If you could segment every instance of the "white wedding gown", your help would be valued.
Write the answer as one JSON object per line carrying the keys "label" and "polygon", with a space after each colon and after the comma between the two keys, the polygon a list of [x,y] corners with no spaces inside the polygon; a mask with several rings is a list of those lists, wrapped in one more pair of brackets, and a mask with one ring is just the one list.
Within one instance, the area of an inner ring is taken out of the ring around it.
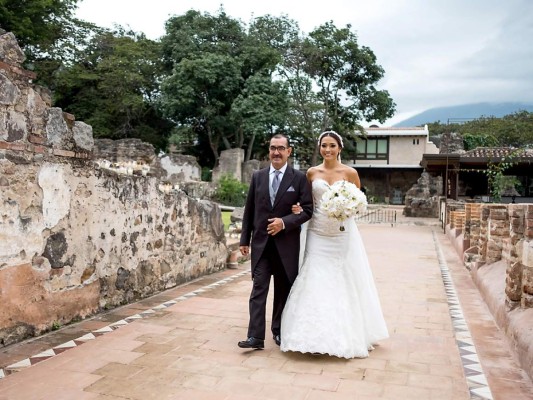
{"label": "white wedding gown", "polygon": [[389,336],[383,316],[378,296],[362,239],[353,218],[343,222],[345,230],[340,232],[341,223],[326,216],[319,208],[322,195],[329,187],[328,183],[320,178],[311,182],[315,208],[313,216],[308,225],[304,257],[298,276],[292,288],[282,316],[281,329],[281,350],[326,354],[346,358],[362,358],[368,356],[368,351],[378,341]]}

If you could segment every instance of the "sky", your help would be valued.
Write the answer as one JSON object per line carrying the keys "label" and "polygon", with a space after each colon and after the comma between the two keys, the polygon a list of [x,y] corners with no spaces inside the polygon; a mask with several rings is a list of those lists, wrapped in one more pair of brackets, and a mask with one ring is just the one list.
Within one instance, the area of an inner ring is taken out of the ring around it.
{"label": "sky", "polygon": [[151,39],[157,39],[165,34],[164,23],[173,15],[181,15],[191,9],[216,14],[221,6],[227,14],[246,23],[254,17],[266,15],[278,16],[285,15],[298,22],[300,29],[307,34],[325,22],[332,21],[339,29],[349,24],[357,35],[359,45],[369,47],[377,57],[377,63],[385,69],[385,76],[379,83],[378,88],[389,92],[396,105],[396,115],[382,125],[389,126],[431,108],[483,102],[523,102],[533,105],[533,0],[329,0],[321,2],[297,0],[151,0],[147,2],[135,0],[79,0],[76,17],[104,27],[112,27],[116,24],[144,33]]}

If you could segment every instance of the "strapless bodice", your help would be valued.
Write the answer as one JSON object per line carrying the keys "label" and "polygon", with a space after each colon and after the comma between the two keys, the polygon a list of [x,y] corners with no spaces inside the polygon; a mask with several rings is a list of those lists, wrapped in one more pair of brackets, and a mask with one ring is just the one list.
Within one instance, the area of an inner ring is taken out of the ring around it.
{"label": "strapless bodice", "polygon": [[319,208],[320,206],[323,194],[328,190],[329,190],[330,186],[325,180],[321,179],[316,179],[312,181],[312,191],[315,210]]}
{"label": "strapless bodice", "polygon": [[[332,186],[326,181],[322,179],[316,179],[312,181],[312,190],[314,205],[314,209],[312,218],[309,223],[308,229],[316,231],[319,234],[328,236],[342,234],[344,233],[340,230],[341,222],[329,217],[322,211],[320,207],[324,193],[328,191]],[[353,219],[350,219],[342,222],[346,230],[350,229],[350,224],[354,223]]]}

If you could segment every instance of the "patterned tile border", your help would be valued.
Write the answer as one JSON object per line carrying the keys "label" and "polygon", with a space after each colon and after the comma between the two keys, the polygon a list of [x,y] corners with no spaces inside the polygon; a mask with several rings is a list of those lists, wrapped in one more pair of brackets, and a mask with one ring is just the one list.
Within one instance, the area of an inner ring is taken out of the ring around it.
{"label": "patterned tile border", "polygon": [[77,347],[87,342],[105,334],[111,332],[136,320],[149,317],[159,311],[195,296],[199,294],[216,288],[251,272],[248,270],[244,270],[236,274],[173,299],[137,314],[130,316],[99,329],[72,340],[10,365],[4,368],[0,368],[0,380],[9,375],[48,359],[72,348]]}
{"label": "patterned tile border", "polygon": [[471,400],[493,400],[493,397],[478,357],[475,345],[473,341],[468,327],[446,262],[434,230],[433,233],[433,238],[447,298],[449,310],[455,334],[456,341],[459,351],[467,384],[469,388]]}

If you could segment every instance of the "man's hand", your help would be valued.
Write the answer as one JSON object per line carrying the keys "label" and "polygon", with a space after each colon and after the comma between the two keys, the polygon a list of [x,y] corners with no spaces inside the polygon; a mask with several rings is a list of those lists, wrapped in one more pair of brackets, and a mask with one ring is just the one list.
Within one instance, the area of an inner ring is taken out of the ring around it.
{"label": "man's hand", "polygon": [[291,210],[293,214],[297,214],[298,215],[302,213],[303,209],[300,205],[300,203],[299,202],[294,205],[292,205]]}
{"label": "man's hand", "polygon": [[249,253],[249,246],[240,246],[239,248],[241,253],[243,256],[247,256]]}
{"label": "man's hand", "polygon": [[284,224],[281,218],[270,218],[272,219],[268,219],[269,224],[267,227],[267,232],[268,234],[273,236],[280,232],[280,231],[284,229]]}

